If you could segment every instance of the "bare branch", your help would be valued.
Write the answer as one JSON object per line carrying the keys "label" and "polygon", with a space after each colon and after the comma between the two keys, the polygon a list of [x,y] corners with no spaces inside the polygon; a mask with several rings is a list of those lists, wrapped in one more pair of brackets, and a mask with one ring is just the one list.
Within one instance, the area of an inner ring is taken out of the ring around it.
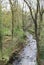
{"label": "bare branch", "polygon": [[11,1],[12,0],[9,0],[10,5],[12,8],[13,5]]}
{"label": "bare branch", "polygon": [[34,18],[31,7],[26,0],[23,1],[27,4],[27,5],[30,10],[30,13],[33,20],[34,22]]}
{"label": "bare branch", "polygon": [[41,12],[44,13],[44,10]]}
{"label": "bare branch", "polygon": [[37,16],[39,11],[40,11],[40,5],[39,0],[37,0],[37,9],[35,15],[35,20],[37,20]]}

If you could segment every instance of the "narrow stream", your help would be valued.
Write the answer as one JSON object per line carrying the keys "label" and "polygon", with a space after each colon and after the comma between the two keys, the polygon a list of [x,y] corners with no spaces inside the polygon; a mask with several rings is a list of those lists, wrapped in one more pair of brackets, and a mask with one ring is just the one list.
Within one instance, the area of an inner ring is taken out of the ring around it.
{"label": "narrow stream", "polygon": [[24,47],[24,48],[20,53],[19,61],[17,60],[13,62],[13,65],[37,65],[36,59],[37,51],[36,41],[37,40],[33,39],[33,36],[27,32],[26,34],[27,38],[27,43],[29,43],[25,46],[27,47]]}

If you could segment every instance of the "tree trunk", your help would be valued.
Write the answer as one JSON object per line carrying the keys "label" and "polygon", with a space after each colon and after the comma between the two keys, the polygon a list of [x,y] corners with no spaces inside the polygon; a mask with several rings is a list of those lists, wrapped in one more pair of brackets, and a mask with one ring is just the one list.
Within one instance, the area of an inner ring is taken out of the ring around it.
{"label": "tree trunk", "polygon": [[38,31],[37,28],[37,21],[35,19],[35,34],[37,45],[37,61],[38,65],[42,64],[40,62],[40,54],[39,43]]}

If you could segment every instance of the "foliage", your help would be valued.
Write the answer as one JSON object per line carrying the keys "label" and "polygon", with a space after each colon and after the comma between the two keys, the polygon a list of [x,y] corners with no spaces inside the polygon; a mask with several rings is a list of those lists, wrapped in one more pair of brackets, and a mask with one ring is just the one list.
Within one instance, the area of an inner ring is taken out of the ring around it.
{"label": "foliage", "polygon": [[[0,42],[3,42],[3,56],[5,59],[7,59],[7,61],[12,52],[15,52],[16,49],[17,48],[18,51],[18,48],[20,48],[19,46],[22,46],[22,44],[25,44],[26,41],[25,39],[26,37],[25,37],[25,32],[23,31],[23,21],[24,21],[24,27],[26,31],[28,31],[29,33],[33,34],[33,37],[35,35],[35,30],[34,29],[35,27],[34,27],[34,24],[32,19],[30,15],[30,12],[28,12],[27,11],[25,12],[24,10],[22,14],[22,7],[20,6],[20,4],[18,4],[17,6],[16,5],[14,5],[13,10],[14,10],[14,19],[13,22],[14,22],[14,28],[13,28],[13,40],[12,40],[12,13],[11,10],[8,11],[8,10],[2,10],[2,14],[1,14],[1,10],[0,10],[0,16],[2,16],[2,20],[1,17],[0,17]],[[44,50],[44,21],[42,22],[42,25],[41,25],[42,29],[41,29],[41,36],[40,36],[40,50],[41,50],[41,58],[44,59],[44,51],[43,51]],[[39,23],[41,23],[39,22],[39,18],[38,18],[38,22],[37,23],[39,27]],[[1,45],[2,45],[2,43],[0,43],[0,50],[2,46]],[[0,52],[0,56],[1,56],[1,52]],[[33,14],[35,11],[33,11]],[[8,35],[7,37],[6,35]],[[4,38],[2,39],[2,37]],[[1,21],[3,21],[1,22]],[[1,23],[3,23],[1,24]],[[5,5],[6,6],[6,5]],[[23,17],[23,18],[22,17]],[[1,28],[2,27],[2,28]]]}

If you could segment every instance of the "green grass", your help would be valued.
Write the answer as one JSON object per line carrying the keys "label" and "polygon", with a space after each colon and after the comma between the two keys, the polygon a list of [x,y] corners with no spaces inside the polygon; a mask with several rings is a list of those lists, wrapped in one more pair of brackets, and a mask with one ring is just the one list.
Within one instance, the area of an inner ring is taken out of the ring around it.
{"label": "green grass", "polygon": [[3,34],[4,35],[11,35],[11,31],[7,28],[3,28],[3,32],[2,30]]}

